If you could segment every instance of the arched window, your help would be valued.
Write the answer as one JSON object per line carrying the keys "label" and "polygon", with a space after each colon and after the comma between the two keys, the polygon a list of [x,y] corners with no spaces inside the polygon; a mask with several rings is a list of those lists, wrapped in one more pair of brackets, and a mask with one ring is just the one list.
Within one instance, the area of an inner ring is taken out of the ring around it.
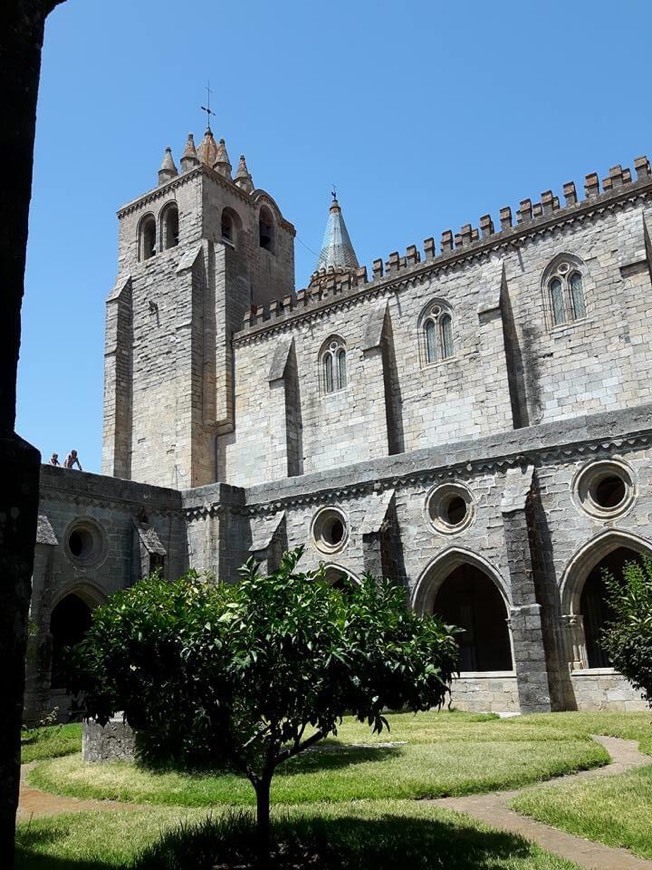
{"label": "arched window", "polygon": [[178,245],[179,239],[179,215],[176,203],[172,203],[166,207],[162,214],[161,231],[163,243],[162,247],[165,250]]}
{"label": "arched window", "polygon": [[228,242],[235,248],[238,241],[238,237],[242,226],[240,218],[236,211],[226,206],[222,211],[221,220],[221,236],[222,240]]}
{"label": "arched window", "polygon": [[232,218],[226,210],[222,212],[221,227],[221,231],[222,239],[230,242],[234,242],[233,236],[234,234]]}
{"label": "arched window", "polygon": [[275,247],[275,233],[274,220],[270,210],[266,206],[262,206],[259,215],[259,246],[269,252],[274,253]]}
{"label": "arched window", "polygon": [[91,624],[91,610],[87,603],[74,593],[70,593],[61,600],[53,609],[50,622],[50,631],[52,638],[52,659],[51,684],[52,688],[66,688],[67,672],[70,648],[82,640]]}
{"label": "arched window", "polygon": [[565,324],[584,318],[586,313],[582,272],[572,257],[563,255],[557,258],[547,269],[545,278],[551,322],[553,326]]}
{"label": "arched window", "polygon": [[147,215],[141,222],[139,232],[139,260],[145,260],[153,257],[156,253],[156,222],[153,216]]}
{"label": "arched window", "polygon": [[327,342],[321,354],[321,370],[322,388],[324,393],[330,393],[344,389],[347,383],[346,360],[346,349],[344,343],[341,338],[333,337]]}
{"label": "arched window", "polygon": [[502,596],[490,578],[475,565],[463,564],[453,570],[443,582],[436,595],[433,611],[448,624],[456,625],[463,630],[456,638],[460,651],[460,671],[509,671],[513,668],[506,607]]}
{"label": "arched window", "polygon": [[433,363],[450,358],[454,355],[454,348],[451,315],[438,304],[434,304],[426,313],[422,323],[422,333],[424,349],[424,359],[427,364]]}

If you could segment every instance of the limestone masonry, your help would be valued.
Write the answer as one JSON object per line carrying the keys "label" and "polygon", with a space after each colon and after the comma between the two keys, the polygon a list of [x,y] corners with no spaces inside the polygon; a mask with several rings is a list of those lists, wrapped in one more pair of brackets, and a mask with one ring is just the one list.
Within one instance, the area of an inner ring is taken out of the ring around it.
{"label": "limestone masonry", "polygon": [[652,170],[646,157],[634,160],[634,174],[616,165],[602,181],[588,174],[582,194],[572,182],[563,186],[564,204],[551,190],[510,209],[442,237],[374,261],[371,272],[359,265],[339,204],[334,198],[316,271],[307,289],[294,290],[294,230],[270,195],[255,186],[243,156],[234,175],[224,142],[208,131],[198,148],[190,136],[178,168],[167,149],[155,188],[120,209],[118,278],[106,301],[103,476],[43,466],[32,619],[34,627],[28,664],[28,716],[65,701],[61,671],[65,645],[82,637],[94,605],[157,567],[173,577],[192,565],[227,580],[250,554],[272,569],[283,550],[304,543],[306,569],[323,563],[334,584],[354,583],[365,570],[405,585],[411,606],[461,626],[461,675],[452,689],[455,706],[478,710],[634,709],[645,706],[599,648],[599,633],[608,615],[601,574],[652,550],[652,416],[650,327],[647,315],[652,285]]}

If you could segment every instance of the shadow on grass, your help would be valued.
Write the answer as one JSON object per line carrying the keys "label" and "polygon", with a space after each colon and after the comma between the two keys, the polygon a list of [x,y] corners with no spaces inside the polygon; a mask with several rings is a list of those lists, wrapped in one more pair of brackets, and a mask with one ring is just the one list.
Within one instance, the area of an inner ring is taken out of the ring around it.
{"label": "shadow on grass", "polygon": [[69,827],[64,823],[60,823],[55,826],[45,829],[32,829],[28,826],[17,834],[16,857],[15,864],[16,870],[116,870],[116,864],[108,862],[100,862],[96,859],[90,860],[82,859],[60,858],[56,857],[57,842],[67,840],[69,833]]}
{"label": "shadow on grass", "polygon": [[[401,756],[401,746],[359,746],[331,741],[326,741],[280,765],[275,772],[276,777],[301,773],[315,773],[321,771],[342,769],[357,764],[372,762],[381,762],[389,758]],[[230,768],[205,765],[188,766],[183,763],[158,763],[141,759],[136,762],[138,767],[151,774],[162,775],[169,773],[179,773],[203,776],[230,774],[241,776],[240,772]]]}
{"label": "shadow on grass", "polygon": [[[462,821],[448,821],[434,817],[426,819],[385,814],[372,819],[359,817],[281,819],[273,824],[274,855],[270,867],[276,870],[300,870],[304,868],[374,870],[395,870],[399,867],[409,867],[413,870],[431,870],[436,867],[451,870],[478,870],[489,867],[516,866],[514,862],[531,860],[538,850],[519,837],[504,833],[483,831]],[[255,836],[252,817],[244,814],[233,814],[218,820],[209,819],[193,827],[185,825],[163,835],[160,840],[141,854],[132,865],[134,870],[232,870],[254,870],[259,867],[254,854]]]}
{"label": "shadow on grass", "polygon": [[372,762],[380,762],[392,757],[397,757],[401,755],[401,747],[395,746],[358,746],[331,741],[327,741],[302,754],[296,756],[278,767],[275,776],[317,772],[325,770],[335,770],[358,764]]}

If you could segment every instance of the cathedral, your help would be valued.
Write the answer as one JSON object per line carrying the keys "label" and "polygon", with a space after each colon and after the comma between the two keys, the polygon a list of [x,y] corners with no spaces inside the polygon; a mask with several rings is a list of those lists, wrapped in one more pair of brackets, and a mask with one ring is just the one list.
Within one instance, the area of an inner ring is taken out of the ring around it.
{"label": "cathedral", "polygon": [[197,147],[191,135],[177,163],[167,148],[154,187],[119,209],[118,277],[106,300],[103,453],[102,476],[43,465],[28,659],[27,718],[66,702],[62,665],[66,646],[82,638],[95,606],[156,568],[171,578],[194,566],[228,582],[251,554],[272,571],[284,550],[304,544],[303,569],[324,565],[330,582],[354,585],[365,571],[403,584],[410,607],[460,626],[460,675],[453,685],[452,704],[460,709],[500,712],[644,708],[643,702],[600,649],[600,632],[608,615],[602,571],[619,572],[625,562],[652,553],[652,353],[647,315],[652,287],[652,171],[647,157],[636,158],[633,171],[615,165],[604,179],[589,173],[581,190],[566,182],[561,197],[552,191],[469,225],[374,261],[369,271],[359,263],[337,199],[330,206],[322,249],[308,288],[294,287],[294,229],[269,193],[256,186],[243,155],[234,171],[224,141],[208,130]]}

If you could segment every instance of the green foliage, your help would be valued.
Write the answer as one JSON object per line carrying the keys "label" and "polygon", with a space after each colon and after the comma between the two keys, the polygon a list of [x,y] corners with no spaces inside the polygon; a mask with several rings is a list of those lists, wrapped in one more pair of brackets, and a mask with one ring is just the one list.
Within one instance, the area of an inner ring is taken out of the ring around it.
{"label": "green foliage", "polygon": [[376,582],[369,576],[345,595],[330,587],[321,573],[298,573],[299,550],[285,554],[277,572],[262,577],[251,559],[241,571],[242,579],[236,585],[216,584],[191,573],[171,583],[155,575],[116,595],[96,611],[86,640],[78,647],[76,689],[84,691],[87,713],[103,722],[120,709],[139,734],[143,755],[150,760],[181,760],[190,764],[202,761],[217,765],[228,763],[249,777],[259,798],[259,814],[268,812],[260,799],[266,795],[276,766],[336,731],[342,717],[347,711],[379,733],[388,724],[382,712],[387,709],[425,710],[443,704],[457,661],[457,647],[450,629],[431,617],[419,618],[405,606],[404,591],[388,581]]}
{"label": "green foliage", "polygon": [[604,577],[609,597],[609,603],[615,612],[616,618],[607,625],[602,635],[602,643],[616,669],[626,676],[635,688],[641,690],[643,698],[652,706],[652,559],[643,556],[640,562],[625,563],[622,580],[605,573]]}

